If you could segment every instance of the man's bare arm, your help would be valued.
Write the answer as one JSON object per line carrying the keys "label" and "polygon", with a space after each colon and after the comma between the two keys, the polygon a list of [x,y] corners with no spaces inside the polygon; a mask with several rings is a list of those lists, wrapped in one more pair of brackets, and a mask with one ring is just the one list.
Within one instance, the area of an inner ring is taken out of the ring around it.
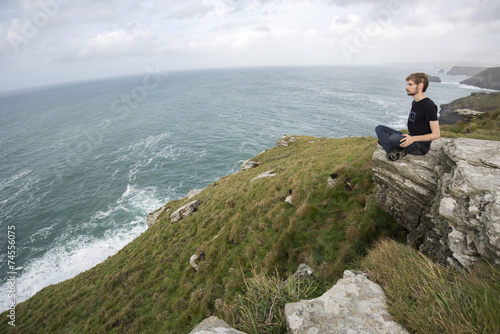
{"label": "man's bare arm", "polygon": [[436,139],[440,138],[440,132],[439,121],[430,121],[429,124],[430,124],[431,132],[430,134],[416,136],[412,136],[407,134],[403,134],[404,138],[401,141],[400,147],[406,147],[410,145],[415,142],[428,141],[436,140]]}

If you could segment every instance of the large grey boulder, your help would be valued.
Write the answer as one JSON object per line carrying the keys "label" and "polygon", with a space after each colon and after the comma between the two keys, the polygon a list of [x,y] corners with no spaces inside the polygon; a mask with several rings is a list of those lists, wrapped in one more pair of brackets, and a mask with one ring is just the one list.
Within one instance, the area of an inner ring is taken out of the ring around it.
{"label": "large grey boulder", "polygon": [[234,329],[222,320],[214,316],[211,316],[203,321],[194,328],[189,334],[246,334],[242,332]]}
{"label": "large grey boulder", "polygon": [[395,162],[388,161],[382,148],[378,148],[373,156],[373,177],[379,188],[377,195],[377,203],[397,221],[408,230],[408,243],[430,257],[442,263],[449,263],[458,267],[471,265],[483,259],[500,265],[500,159],[498,153],[500,149],[500,142],[458,138],[456,139],[441,139],[434,141],[428,154],[421,156],[408,155],[402,159]]}
{"label": "large grey boulder", "polygon": [[345,271],[342,279],[334,286],[319,298],[286,304],[285,311],[289,332],[295,334],[324,333],[379,333],[383,334],[400,333],[408,333],[403,327],[394,322],[387,311],[385,295],[380,286],[370,281],[364,273]]}

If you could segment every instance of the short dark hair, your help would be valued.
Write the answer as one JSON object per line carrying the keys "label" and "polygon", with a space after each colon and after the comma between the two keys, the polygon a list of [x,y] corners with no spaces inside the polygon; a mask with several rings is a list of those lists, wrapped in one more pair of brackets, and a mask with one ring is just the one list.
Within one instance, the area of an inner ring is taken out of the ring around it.
{"label": "short dark hair", "polygon": [[419,85],[421,83],[423,83],[423,87],[422,91],[425,92],[429,84],[428,75],[424,73],[416,72],[418,73],[413,73],[409,75],[406,79],[407,83],[408,81],[412,81],[417,85]]}

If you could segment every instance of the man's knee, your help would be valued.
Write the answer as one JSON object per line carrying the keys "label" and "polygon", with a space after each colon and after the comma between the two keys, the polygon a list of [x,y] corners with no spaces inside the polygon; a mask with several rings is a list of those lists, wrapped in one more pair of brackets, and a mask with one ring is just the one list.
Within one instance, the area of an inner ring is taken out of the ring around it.
{"label": "man's knee", "polygon": [[399,147],[402,138],[401,134],[396,133],[391,135],[390,135],[388,139],[389,142],[392,147]]}

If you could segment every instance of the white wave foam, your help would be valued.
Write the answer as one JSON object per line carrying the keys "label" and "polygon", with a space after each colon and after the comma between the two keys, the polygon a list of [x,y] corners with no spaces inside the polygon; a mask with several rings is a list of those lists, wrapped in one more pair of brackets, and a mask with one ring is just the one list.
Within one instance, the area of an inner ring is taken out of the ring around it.
{"label": "white wave foam", "polygon": [[131,194],[132,190],[132,186],[129,184],[128,184],[125,192],[122,194],[121,199],[128,197]]}
{"label": "white wave foam", "polygon": [[54,225],[48,227],[42,228],[38,230],[30,236],[29,242],[32,243],[39,242],[37,241],[43,240],[49,236],[53,230],[54,226]]}
{"label": "white wave foam", "polygon": [[469,90],[479,91],[490,92],[497,92],[498,90],[489,89],[485,88],[482,88],[470,85],[462,84],[458,82],[444,82],[444,81],[439,84],[448,85],[450,85],[457,86],[457,87]]}
{"label": "white wave foam", "polygon": [[18,173],[12,176],[8,179],[0,181],[0,190],[1,190],[6,187],[11,185],[16,181],[24,177],[32,172],[32,170],[23,170]]}
{"label": "white wave foam", "polygon": [[[130,223],[129,227],[116,231],[109,232],[103,239],[93,239],[86,236],[80,237],[53,248],[42,257],[26,265],[20,276],[17,277],[17,288],[16,295],[18,303],[26,300],[45,287],[73,277],[80,273],[89,269],[113,255],[146,230],[146,225],[141,218]],[[0,312],[8,309],[10,300],[3,298],[0,301]],[[8,281],[0,287],[1,291],[8,291]]]}
{"label": "white wave foam", "polygon": [[[24,269],[17,280],[17,301],[21,302],[29,298],[45,287],[73,277],[80,273],[89,269],[115,254],[126,245],[146,230],[145,217],[147,213],[153,211],[166,203],[170,199],[160,200],[158,194],[158,189],[154,187],[141,188],[129,183],[126,189],[119,199],[105,211],[98,211],[86,222],[79,224],[76,228],[68,230],[56,240],[56,246],[47,252],[44,256],[24,265]],[[80,231],[91,230],[97,226],[113,223],[113,214],[121,210],[136,212],[135,218],[125,226],[118,229],[114,228],[109,229],[102,238],[98,238],[86,235],[71,238],[71,234]],[[49,230],[43,228],[32,237],[37,239],[45,237]],[[2,300],[0,302],[0,312],[6,310],[9,306],[9,300]],[[5,282],[0,288],[7,292],[9,283]]]}

